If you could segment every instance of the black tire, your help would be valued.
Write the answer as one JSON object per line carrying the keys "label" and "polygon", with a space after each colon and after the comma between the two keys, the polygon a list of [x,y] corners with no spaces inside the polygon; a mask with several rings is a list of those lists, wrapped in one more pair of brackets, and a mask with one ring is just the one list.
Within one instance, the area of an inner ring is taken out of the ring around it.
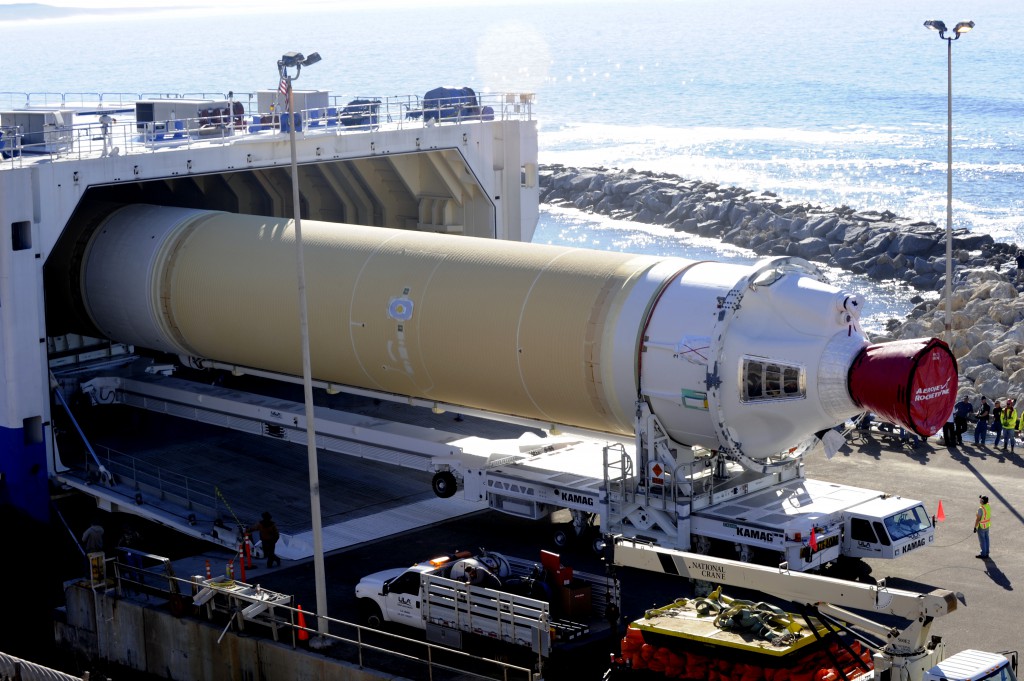
{"label": "black tire", "polygon": [[597,536],[592,538],[590,544],[592,552],[597,556],[602,556],[607,548],[606,542],[602,536]]}
{"label": "black tire", "polygon": [[565,548],[569,546],[574,536],[572,532],[563,527],[557,527],[552,534],[552,540],[555,546],[559,548]]}
{"label": "black tire", "polygon": [[441,471],[434,475],[432,481],[432,489],[436,496],[440,498],[450,498],[457,492],[457,482],[454,474],[448,471]]}
{"label": "black tire", "polygon": [[383,627],[384,621],[381,610],[377,603],[369,599],[364,598],[359,600],[358,609],[360,622],[364,625],[375,629],[379,629]]}

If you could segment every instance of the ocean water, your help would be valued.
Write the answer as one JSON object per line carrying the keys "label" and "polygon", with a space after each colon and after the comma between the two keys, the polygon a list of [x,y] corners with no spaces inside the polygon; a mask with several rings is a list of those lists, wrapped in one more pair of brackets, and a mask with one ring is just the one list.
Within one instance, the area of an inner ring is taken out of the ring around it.
{"label": "ocean water", "polygon": [[[775,192],[787,200],[879,210],[945,225],[947,162],[947,44],[922,25],[926,19],[974,20],[977,28],[952,44],[954,227],[986,232],[998,240],[1024,243],[1024,85],[1018,28],[1024,19],[1024,3],[1014,0],[969,3],[940,0],[825,2],[818,0],[617,0],[523,0],[513,4],[456,2],[307,4],[300,0],[278,6],[229,4],[216,8],[36,21],[2,21],[0,92],[227,93],[276,87],[278,57],[286,51],[319,52],[324,60],[301,73],[300,85],[348,97],[420,94],[437,85],[468,85],[480,91],[535,92],[542,163],[656,170],[723,184]],[[567,211],[544,209],[535,241],[744,262],[755,260],[753,254],[661,230]],[[831,273],[827,275],[865,295],[871,329],[909,310],[907,290]]]}

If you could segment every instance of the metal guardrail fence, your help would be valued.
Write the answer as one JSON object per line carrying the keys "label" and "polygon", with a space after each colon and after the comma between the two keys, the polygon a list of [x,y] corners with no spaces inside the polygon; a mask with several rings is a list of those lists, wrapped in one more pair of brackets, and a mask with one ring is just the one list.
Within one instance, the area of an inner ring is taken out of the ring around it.
{"label": "metal guardrail fence", "polygon": [[86,459],[86,473],[90,478],[101,479],[104,473],[103,468],[114,477],[114,484],[128,486],[137,496],[137,503],[141,503],[143,497],[151,495],[200,515],[208,516],[214,520],[220,519],[235,525],[229,506],[220,493],[216,484],[163,468],[108,447],[98,446],[97,453],[101,468],[91,459]]}
{"label": "metal guardrail fence", "polygon": [[[52,114],[40,131],[4,121],[0,129],[0,168],[21,166],[28,159],[43,157],[55,160],[149,153],[168,148],[290,132],[290,122],[281,98],[267,111],[260,111],[256,93],[188,93],[177,95],[162,93],[40,93],[0,92],[0,112]],[[529,93],[487,93],[464,97],[446,97],[427,100],[417,95],[345,98],[329,94],[327,106],[308,107],[294,113],[295,130],[304,136],[364,133],[387,129],[423,128],[438,125],[456,125],[493,120],[532,120],[534,95]],[[209,107],[197,116],[136,121],[137,102],[209,102]],[[64,123],[62,112],[72,111],[77,122]]]}
{"label": "metal guardrail fence", "polygon": [[[368,668],[367,653],[377,653],[393,661],[425,668],[427,679],[435,679],[438,672],[451,672],[461,678],[512,681],[518,680],[533,681],[533,670],[501,661],[480,657],[461,651],[342,620],[317,614],[294,605],[291,596],[262,592],[259,587],[232,579],[191,577],[187,579],[175,575],[170,560],[162,556],[120,547],[118,556],[104,557],[100,565],[95,559],[100,554],[89,554],[92,559],[88,565],[90,584],[94,590],[106,590],[110,585],[109,575],[118,596],[166,600],[175,615],[187,615],[190,608],[196,608],[194,615],[227,620],[226,632],[233,626],[244,627],[246,622],[265,627],[278,641],[281,630],[290,635],[292,648],[298,648],[302,639],[321,638],[316,647],[322,650],[330,647],[334,652],[329,656],[344,659],[353,658],[361,668]],[[326,633],[319,632],[321,618],[326,624]],[[267,608],[242,607],[267,603]],[[192,604],[197,597],[205,602],[199,606]]]}

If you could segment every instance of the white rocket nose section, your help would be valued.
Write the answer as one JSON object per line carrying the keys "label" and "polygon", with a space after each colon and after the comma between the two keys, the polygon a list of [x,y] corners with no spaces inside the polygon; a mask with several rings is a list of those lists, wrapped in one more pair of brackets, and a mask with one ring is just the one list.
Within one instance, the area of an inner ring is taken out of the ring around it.
{"label": "white rocket nose section", "polygon": [[867,346],[858,355],[849,371],[849,392],[857,404],[885,420],[902,425],[925,437],[935,434],[946,421],[956,401],[958,372],[956,360],[947,345],[938,338],[905,340]]}

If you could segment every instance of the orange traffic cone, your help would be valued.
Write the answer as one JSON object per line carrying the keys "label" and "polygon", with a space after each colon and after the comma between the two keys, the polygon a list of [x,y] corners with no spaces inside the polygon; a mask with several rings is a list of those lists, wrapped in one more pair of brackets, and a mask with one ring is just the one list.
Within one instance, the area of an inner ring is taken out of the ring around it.
{"label": "orange traffic cone", "polygon": [[941,500],[939,500],[937,512],[936,517],[937,521],[945,521],[945,514],[943,509],[943,505]]}
{"label": "orange traffic cone", "polygon": [[816,528],[812,526],[811,530],[809,543],[812,551],[817,551]]}
{"label": "orange traffic cone", "polygon": [[298,632],[297,636],[300,641],[305,641],[309,639],[309,633],[306,629],[305,619],[301,604],[297,604],[297,612]]}

